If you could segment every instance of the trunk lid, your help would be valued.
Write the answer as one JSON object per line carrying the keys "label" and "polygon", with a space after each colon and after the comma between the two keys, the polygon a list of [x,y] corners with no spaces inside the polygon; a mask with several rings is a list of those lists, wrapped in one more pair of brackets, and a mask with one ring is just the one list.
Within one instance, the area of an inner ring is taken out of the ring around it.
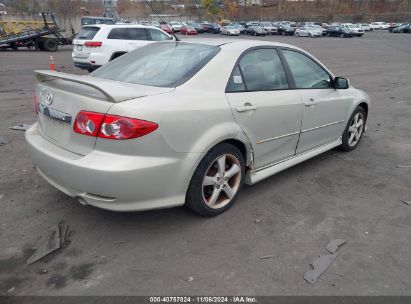
{"label": "trunk lid", "polygon": [[46,139],[58,146],[71,152],[81,155],[86,155],[95,149],[96,137],[87,136],[76,133],[73,130],[74,123],[77,115],[80,111],[86,111],[106,114],[115,103],[131,99],[136,99],[151,95],[161,94],[174,90],[171,88],[160,88],[124,83],[108,80],[87,76],[81,76],[49,71],[36,71],[36,76],[39,81],[36,87],[36,94],[38,102],[38,117],[41,135]]}

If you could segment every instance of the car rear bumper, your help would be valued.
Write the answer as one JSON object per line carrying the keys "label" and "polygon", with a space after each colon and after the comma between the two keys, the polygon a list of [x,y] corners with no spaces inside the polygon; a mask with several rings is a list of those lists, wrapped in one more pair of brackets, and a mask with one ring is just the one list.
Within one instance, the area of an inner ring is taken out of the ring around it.
{"label": "car rear bumper", "polygon": [[74,61],[74,65],[79,68],[89,70],[89,69],[93,69],[93,70],[98,68],[101,66],[99,65],[94,65],[90,63],[86,62],[82,62]]}
{"label": "car rear bumper", "polygon": [[37,123],[27,130],[25,135],[31,157],[37,170],[41,176],[53,186],[68,195],[79,200],[83,204],[90,205],[104,209],[115,211],[136,211],[171,207],[184,205],[185,200],[185,194],[193,172],[202,156],[200,153],[175,153],[175,157],[157,157],[114,154],[95,150],[87,155],[83,156],[65,150],[55,145],[42,137]]}

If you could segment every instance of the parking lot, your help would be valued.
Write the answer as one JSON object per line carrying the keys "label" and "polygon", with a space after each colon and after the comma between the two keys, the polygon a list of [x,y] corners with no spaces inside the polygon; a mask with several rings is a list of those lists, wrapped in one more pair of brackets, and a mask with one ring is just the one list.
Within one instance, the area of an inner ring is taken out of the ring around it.
{"label": "parking lot", "polygon": [[[56,53],[25,51],[0,51],[0,136],[10,141],[0,148],[0,294],[7,295],[295,295],[411,295],[411,206],[401,201],[411,202],[411,42],[410,35],[378,31],[366,34],[361,38],[306,38],[271,36],[255,38],[293,44],[310,52],[326,65],[335,75],[348,77],[352,85],[367,92],[372,100],[367,131],[358,149],[348,153],[333,150],[256,184],[245,188],[232,208],[218,217],[202,218],[183,208],[134,213],[116,213],[83,206],[73,199],[53,188],[36,173],[28,156],[23,132],[8,129],[13,125],[34,123],[33,98],[35,81],[33,70],[48,69],[50,53],[54,58],[57,70],[69,73],[85,73],[73,66],[70,47],[62,48]],[[32,254],[39,236],[46,235],[51,227],[63,220],[69,224],[72,232],[68,246],[29,266],[25,261]],[[325,247],[330,239],[343,238],[348,242],[339,250],[339,256],[314,285],[305,282],[303,276],[318,255],[327,253]],[[203,34],[198,37],[182,38],[192,40],[201,37],[222,38],[220,35]],[[242,36],[232,39],[246,39]]]}

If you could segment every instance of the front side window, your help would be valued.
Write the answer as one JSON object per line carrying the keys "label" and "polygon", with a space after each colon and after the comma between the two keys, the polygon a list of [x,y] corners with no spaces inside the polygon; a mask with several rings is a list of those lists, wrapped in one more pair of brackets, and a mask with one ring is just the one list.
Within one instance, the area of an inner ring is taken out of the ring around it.
{"label": "front side window", "polygon": [[283,50],[284,57],[287,61],[294,79],[296,88],[299,89],[323,89],[330,88],[332,84],[330,75],[319,65],[309,57],[301,53],[295,51],[287,50]]}
{"label": "front side window", "polygon": [[163,87],[176,87],[187,81],[199,71],[220,51],[219,47],[200,44],[177,42],[158,42],[137,49],[122,56],[91,73],[90,76],[118,81],[150,86]]}
{"label": "front side window", "polygon": [[151,40],[158,41],[170,40],[173,38],[165,34],[158,30],[154,29],[148,29],[149,32],[151,36]]}
{"label": "front side window", "polygon": [[143,28],[129,28],[128,30],[129,32],[130,40],[148,40],[147,34],[145,29]]}
{"label": "front side window", "polygon": [[240,61],[239,65],[243,75],[246,89],[248,91],[263,91],[284,89],[288,89],[288,81],[280,59],[275,49],[259,49],[251,51],[245,54]]}

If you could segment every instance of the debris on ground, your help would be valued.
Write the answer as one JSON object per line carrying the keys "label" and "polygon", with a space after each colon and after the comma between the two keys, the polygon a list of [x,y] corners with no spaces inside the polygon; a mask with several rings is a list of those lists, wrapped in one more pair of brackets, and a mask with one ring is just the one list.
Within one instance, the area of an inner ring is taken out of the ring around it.
{"label": "debris on ground", "polygon": [[0,146],[5,145],[9,143],[9,140],[7,138],[0,136]]}
{"label": "debris on ground", "polygon": [[316,283],[318,279],[327,269],[338,256],[338,252],[339,247],[340,247],[346,243],[346,241],[341,239],[332,239],[325,248],[332,254],[326,255],[321,255],[309,265],[313,268],[309,270],[304,274],[304,279],[308,282],[312,284]]}
{"label": "debris on ground", "polygon": [[411,165],[399,165],[395,166],[398,168],[411,168]]}
{"label": "debris on ground", "polygon": [[330,241],[326,247],[327,251],[328,251],[333,254],[337,252],[339,248],[340,247],[346,243],[346,241],[342,239],[334,239]]}
{"label": "debris on ground", "polygon": [[321,255],[309,265],[313,268],[309,270],[304,274],[304,279],[308,282],[312,284],[316,283],[316,282],[319,277],[331,264],[336,258],[338,256],[338,252],[334,254],[328,255]]}
{"label": "debris on ground", "polygon": [[[411,206],[411,201],[409,201],[401,200],[401,202],[409,206]],[[0,198],[1,200],[1,195]]]}
{"label": "debris on ground", "polygon": [[67,242],[70,231],[70,227],[64,222],[60,222],[59,224],[54,226],[48,238],[44,240],[33,254],[27,261],[28,266],[29,265],[34,263],[53,252],[65,246]]}
{"label": "debris on ground", "polygon": [[265,256],[260,257],[258,258],[262,260],[267,259],[271,259],[276,257],[273,255],[267,255]]}
{"label": "debris on ground", "polygon": [[21,125],[17,125],[10,127],[9,128],[9,129],[21,131],[25,131],[32,125],[24,124],[19,124]]}

